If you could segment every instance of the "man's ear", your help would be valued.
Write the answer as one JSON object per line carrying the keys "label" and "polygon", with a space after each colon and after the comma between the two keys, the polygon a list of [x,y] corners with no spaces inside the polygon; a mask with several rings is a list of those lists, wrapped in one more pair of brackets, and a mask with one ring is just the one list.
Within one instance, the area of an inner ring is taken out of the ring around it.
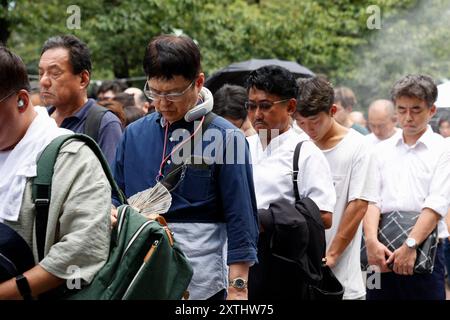
{"label": "man's ear", "polygon": [[332,104],[332,105],[329,112],[331,117],[332,117],[336,114],[337,110],[337,108],[336,104]]}
{"label": "man's ear", "polygon": [[295,98],[291,98],[288,103],[287,110],[289,115],[292,117],[296,110],[297,106],[297,100]]}
{"label": "man's ear", "polygon": [[80,84],[80,88],[83,89],[87,89],[88,86],[90,82],[90,75],[89,71],[85,70],[83,70],[80,74],[80,79],[81,77]]}
{"label": "man's ear", "polygon": [[28,107],[32,107],[30,97],[27,91],[23,89],[19,91],[18,96],[18,108],[20,113],[22,113],[26,111]]}
{"label": "man's ear", "polygon": [[434,116],[435,115],[437,110],[436,105],[433,104],[431,108],[430,109],[430,118]]}
{"label": "man's ear", "polygon": [[203,86],[205,81],[205,77],[204,73],[200,73],[196,81],[195,82],[195,86],[200,90]]}

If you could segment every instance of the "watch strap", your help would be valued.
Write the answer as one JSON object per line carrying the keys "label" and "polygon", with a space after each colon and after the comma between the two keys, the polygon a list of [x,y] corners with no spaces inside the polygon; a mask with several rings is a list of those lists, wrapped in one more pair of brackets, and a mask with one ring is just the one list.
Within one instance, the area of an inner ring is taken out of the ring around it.
{"label": "watch strap", "polygon": [[21,275],[16,276],[15,281],[16,279],[16,283],[18,290],[20,293],[24,300],[32,300],[31,289],[28,282],[27,278],[22,274],[19,274]]}

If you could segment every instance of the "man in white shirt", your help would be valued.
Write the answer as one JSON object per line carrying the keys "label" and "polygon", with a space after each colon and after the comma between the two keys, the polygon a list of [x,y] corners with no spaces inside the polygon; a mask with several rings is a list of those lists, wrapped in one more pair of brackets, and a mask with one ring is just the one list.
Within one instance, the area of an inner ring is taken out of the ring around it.
{"label": "man in white shirt", "polygon": [[[414,274],[414,266],[417,256],[416,249],[438,225],[438,238],[443,239],[449,235],[444,220],[449,207],[450,191],[450,152],[442,137],[434,133],[428,123],[436,111],[435,103],[438,89],[430,77],[421,75],[409,75],[396,82],[391,91],[392,98],[403,133],[377,145],[374,154],[376,164],[377,202],[369,207],[364,224],[369,265],[377,265],[381,271],[380,275],[381,279],[380,288],[368,290],[368,299],[374,300],[395,299],[445,300],[445,287],[442,243],[439,243],[434,263],[434,271],[430,274]],[[377,231],[382,215],[395,211],[411,211],[421,213],[404,244],[392,252],[378,240]]]}
{"label": "man in white shirt", "polygon": [[[253,120],[253,125],[258,134],[247,138],[252,159],[254,184],[258,210],[269,208],[270,204],[282,199],[286,199],[294,205],[295,201],[293,181],[293,164],[294,150],[300,141],[305,140],[302,146],[298,163],[299,171],[297,183],[299,191],[301,197],[308,197],[313,200],[320,210],[325,227],[330,228],[332,221],[332,214],[336,198],[332,182],[329,166],[325,158],[318,148],[304,135],[299,135],[291,128],[291,117],[295,110],[298,91],[298,86],[293,75],[286,69],[275,66],[266,66],[252,72],[247,80],[248,100],[246,104],[249,114],[249,118]],[[285,296],[276,296],[277,299],[293,299],[287,291]],[[270,292],[265,292],[265,298],[274,298]],[[290,275],[285,275],[288,281]]]}
{"label": "man in white shirt", "polygon": [[328,82],[317,77],[303,80],[300,85],[299,96],[295,118],[297,123],[323,152],[330,166],[336,191],[337,199],[333,217],[333,227],[326,232],[327,240],[327,263],[345,288],[344,299],[363,299],[366,294],[360,267],[360,249],[362,229],[361,224],[369,202],[375,200],[374,182],[371,178],[373,167],[368,147],[363,135],[350,128],[340,125],[334,118],[338,107],[333,103],[334,90]]}
{"label": "man in white shirt", "polygon": [[371,131],[371,133],[365,137],[372,145],[375,145],[382,141],[394,136],[399,130],[396,126],[397,120],[395,113],[393,102],[383,99],[373,101],[368,110],[368,126]]}

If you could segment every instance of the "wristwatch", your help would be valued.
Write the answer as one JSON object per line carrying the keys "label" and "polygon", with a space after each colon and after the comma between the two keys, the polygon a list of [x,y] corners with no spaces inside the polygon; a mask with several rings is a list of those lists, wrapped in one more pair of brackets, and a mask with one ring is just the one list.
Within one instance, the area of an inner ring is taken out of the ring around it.
{"label": "wristwatch", "polygon": [[248,281],[240,277],[238,277],[231,280],[229,282],[229,286],[236,288],[241,290],[247,288],[247,285]]}
{"label": "wristwatch", "polygon": [[416,249],[418,246],[416,240],[414,238],[408,237],[405,242],[406,246],[411,249]]}
{"label": "wristwatch", "polygon": [[28,282],[27,278],[22,274],[18,275],[15,279],[16,281],[16,285],[20,293],[24,300],[32,300],[31,289]]}

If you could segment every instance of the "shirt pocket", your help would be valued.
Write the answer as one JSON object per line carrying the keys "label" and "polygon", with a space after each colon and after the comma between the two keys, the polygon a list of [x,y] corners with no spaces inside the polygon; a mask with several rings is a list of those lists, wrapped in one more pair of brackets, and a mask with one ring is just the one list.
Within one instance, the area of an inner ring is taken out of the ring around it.
{"label": "shirt pocket", "polygon": [[336,198],[339,199],[343,196],[346,196],[348,192],[347,190],[342,190],[344,189],[345,179],[346,178],[345,175],[333,175],[332,180],[333,178],[333,183],[335,190],[336,194]]}
{"label": "shirt pocket", "polygon": [[199,201],[207,199],[211,191],[212,180],[212,171],[211,166],[207,165],[196,166],[194,165],[188,165],[186,168],[183,179],[180,182],[178,189],[178,194],[187,200],[191,202]]}

